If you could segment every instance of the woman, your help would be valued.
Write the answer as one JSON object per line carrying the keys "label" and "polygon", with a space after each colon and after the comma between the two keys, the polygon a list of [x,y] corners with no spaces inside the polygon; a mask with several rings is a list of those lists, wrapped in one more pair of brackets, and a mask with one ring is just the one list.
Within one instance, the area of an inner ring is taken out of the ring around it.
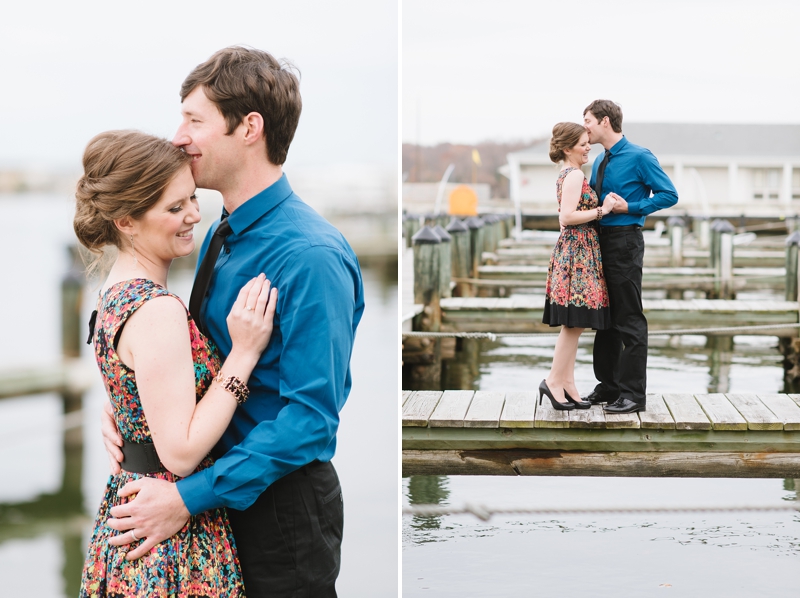
{"label": "woman", "polygon": [[591,407],[591,402],[581,401],[574,380],[574,370],[579,338],[585,328],[604,329],[610,327],[610,312],[608,294],[603,272],[595,222],[613,210],[614,198],[607,198],[599,208],[596,194],[590,187],[581,169],[588,161],[590,146],[588,135],[583,126],[575,123],[559,123],[554,126],[549,155],[553,162],[563,164],[556,185],[557,197],[559,204],[559,220],[562,231],[552,253],[547,281],[543,323],[562,327],[556,342],[552,366],[547,378],[539,385],[540,401],[547,395],[555,409],[562,410]]}
{"label": "woman", "polygon": [[[83,573],[81,596],[193,596],[213,597],[244,596],[241,572],[225,510],[217,509],[191,518],[179,533],[158,545],[140,560],[127,561],[125,548],[112,546],[107,540],[116,533],[105,524],[111,508],[126,501],[116,494],[127,482],[145,475],[173,481],[212,464],[207,454],[223,433],[238,404],[247,399],[246,382],[270,338],[277,295],[262,274],[242,288],[227,320],[234,347],[222,365],[212,342],[201,334],[181,300],[165,288],[172,259],[190,254],[194,250],[193,227],[200,219],[190,165],[191,158],[164,140],[133,131],[109,131],[90,140],[83,157],[84,174],[77,185],[74,229],[80,242],[97,255],[106,246],[117,246],[118,254],[100,294],[92,323],[96,356],[115,414],[117,426],[125,441],[123,471],[110,477],[96,520]],[[126,532],[134,542],[138,540],[135,529]]]}

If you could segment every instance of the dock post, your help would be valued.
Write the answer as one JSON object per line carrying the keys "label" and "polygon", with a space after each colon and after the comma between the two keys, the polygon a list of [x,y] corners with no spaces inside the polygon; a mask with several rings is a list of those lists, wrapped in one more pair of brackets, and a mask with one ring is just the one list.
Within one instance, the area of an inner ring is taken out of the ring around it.
{"label": "dock post", "polygon": [[731,299],[735,298],[735,290],[733,284],[733,239],[735,232],[734,226],[727,221],[722,221],[717,230],[719,237],[719,256],[720,288],[720,298],[725,299]]}
{"label": "dock post", "polygon": [[452,260],[451,251],[452,239],[450,234],[441,226],[437,224],[433,229],[441,241],[440,246],[439,270],[440,278],[440,297],[448,298],[452,296],[451,288],[452,272]]}
{"label": "dock post", "polygon": [[484,246],[484,223],[482,219],[478,217],[469,217],[465,223],[470,231],[471,258],[470,273],[471,277],[478,278],[478,269],[481,264],[481,258]]}
{"label": "dock post", "polygon": [[679,267],[683,265],[682,252],[683,235],[685,222],[682,218],[676,216],[672,216],[667,219],[667,227],[670,240],[670,267]]}
{"label": "dock post", "polygon": [[[440,290],[441,286],[440,270],[441,240],[432,228],[425,226],[413,236],[414,264],[414,303],[424,305],[424,310],[418,318],[416,330],[438,332],[441,326]],[[441,343],[436,339],[422,338],[416,344],[409,339],[403,344],[415,352],[404,353],[403,362],[409,364],[413,378],[425,388],[437,388],[441,380]]]}
{"label": "dock post", "polygon": [[710,244],[710,224],[708,216],[694,216],[692,222],[692,231],[697,241],[697,245],[699,249],[708,249]]}
{"label": "dock post", "polygon": [[[451,272],[453,278],[462,279],[469,278],[470,274],[471,257],[470,248],[470,233],[468,227],[458,217],[453,217],[445,229],[451,236]],[[471,286],[465,282],[457,282],[454,291],[456,296],[466,297],[470,296]]]}
{"label": "dock post", "polygon": [[[80,325],[84,277],[80,256],[75,246],[68,246],[67,250],[69,255],[70,267],[62,279],[61,286],[62,354],[65,361],[76,360],[80,357],[82,338]],[[66,418],[73,413],[80,412],[82,408],[82,393],[65,387],[62,392],[63,413]],[[82,430],[80,425],[65,430],[64,441],[64,447],[67,452],[76,446],[80,452],[82,444]]]}
{"label": "dock post", "polygon": [[421,227],[420,220],[420,216],[416,214],[408,214],[407,217],[406,224],[408,228],[406,230],[406,247],[409,248],[413,247],[413,236],[419,231]]}
{"label": "dock post", "polygon": [[715,219],[710,226],[710,245],[709,264],[715,271],[715,280],[713,298],[722,299],[732,299],[734,295],[732,276],[733,272],[733,237],[735,230],[732,224],[725,220]]}
{"label": "dock post", "polygon": [[789,235],[786,240],[785,285],[785,297],[786,301],[798,301],[798,258],[800,242],[800,231],[796,231]]}

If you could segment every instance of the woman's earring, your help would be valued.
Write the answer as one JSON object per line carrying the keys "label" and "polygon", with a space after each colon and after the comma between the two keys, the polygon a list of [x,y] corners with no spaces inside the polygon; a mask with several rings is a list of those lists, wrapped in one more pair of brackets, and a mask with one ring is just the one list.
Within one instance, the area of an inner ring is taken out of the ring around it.
{"label": "woman's earring", "polygon": [[130,240],[132,248],[134,263],[134,267],[135,269],[138,265],[137,255],[136,253],[134,244],[133,235],[130,235]]}

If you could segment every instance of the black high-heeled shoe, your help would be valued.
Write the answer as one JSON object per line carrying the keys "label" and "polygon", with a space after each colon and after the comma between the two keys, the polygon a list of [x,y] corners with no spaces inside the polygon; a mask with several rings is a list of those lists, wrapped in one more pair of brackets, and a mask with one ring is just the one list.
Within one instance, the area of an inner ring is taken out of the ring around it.
{"label": "black high-heeled shoe", "polygon": [[584,401],[579,398],[578,400],[573,399],[565,389],[564,393],[565,395],[565,399],[579,409],[589,409],[592,405],[592,403],[588,401]]}
{"label": "black high-heeled shoe", "polygon": [[554,409],[559,410],[573,410],[576,406],[569,402],[563,403],[556,400],[546,383],[546,379],[543,379],[539,386],[539,403],[541,406],[542,399],[545,395],[549,398]]}

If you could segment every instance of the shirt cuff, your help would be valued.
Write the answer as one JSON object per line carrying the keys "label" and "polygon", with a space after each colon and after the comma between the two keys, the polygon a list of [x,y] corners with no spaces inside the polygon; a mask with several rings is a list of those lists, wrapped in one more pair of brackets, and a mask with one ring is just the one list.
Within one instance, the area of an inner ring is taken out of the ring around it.
{"label": "shirt cuff", "polygon": [[640,213],[640,202],[628,202],[628,214],[632,214],[639,215]]}
{"label": "shirt cuff", "polygon": [[211,468],[207,468],[175,483],[186,507],[193,517],[207,510],[218,508],[224,506],[214,492],[210,482],[211,472]]}

